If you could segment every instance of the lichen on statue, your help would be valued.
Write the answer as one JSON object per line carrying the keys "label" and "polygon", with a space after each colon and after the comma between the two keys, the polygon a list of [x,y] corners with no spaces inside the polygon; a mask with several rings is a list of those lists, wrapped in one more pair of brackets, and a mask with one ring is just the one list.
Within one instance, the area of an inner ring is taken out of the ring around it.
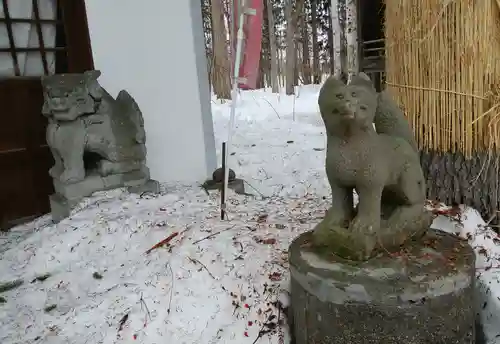
{"label": "lichen on statue", "polygon": [[[410,127],[403,114],[386,93],[378,95],[367,75],[361,72],[347,84],[333,76],[325,82],[319,93],[318,103],[327,134],[326,171],[332,194],[332,205],[325,217],[315,228],[313,234],[314,246],[347,259],[356,260],[366,260],[382,251],[390,252],[398,249],[408,241],[422,237],[428,229],[432,220],[431,214],[425,210],[426,187],[417,149]],[[353,189],[358,194],[359,201],[355,209],[353,198]],[[375,131],[374,123],[379,125]]]}

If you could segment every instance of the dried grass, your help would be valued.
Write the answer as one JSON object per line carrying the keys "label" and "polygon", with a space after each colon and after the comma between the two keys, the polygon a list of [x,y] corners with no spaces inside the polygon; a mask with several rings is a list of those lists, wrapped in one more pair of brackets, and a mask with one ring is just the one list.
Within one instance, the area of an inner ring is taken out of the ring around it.
{"label": "dried grass", "polygon": [[469,157],[476,152],[492,152],[500,149],[500,0],[386,0],[386,21],[385,25],[386,45],[387,87],[403,108],[413,127],[420,147],[426,150],[445,152],[461,152]]}

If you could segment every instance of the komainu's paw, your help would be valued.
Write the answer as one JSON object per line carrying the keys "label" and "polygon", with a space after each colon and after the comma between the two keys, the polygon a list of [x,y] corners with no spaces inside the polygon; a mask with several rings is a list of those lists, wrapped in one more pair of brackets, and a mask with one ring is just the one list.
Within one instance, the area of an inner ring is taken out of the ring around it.
{"label": "komainu's paw", "polygon": [[348,228],[339,226],[330,226],[327,222],[323,221],[316,226],[313,232],[312,241],[313,246],[323,253],[330,255],[333,254],[344,259],[360,261],[369,259],[371,257],[376,241],[373,236],[360,235],[357,233],[351,232]]}
{"label": "komainu's paw", "polygon": [[356,216],[350,224],[349,229],[353,236],[357,238],[360,251],[360,255],[366,257],[365,259],[367,259],[373,255],[377,242],[376,238],[378,233],[380,229],[380,219],[375,220],[358,216]]}
{"label": "komainu's paw", "polygon": [[122,156],[118,151],[118,148],[115,146],[110,145],[109,149],[106,155],[107,159],[112,162],[116,162],[120,160],[121,160]]}
{"label": "komainu's paw", "polygon": [[349,214],[346,214],[342,212],[340,208],[335,207],[331,207],[327,211],[323,220],[324,224],[330,227],[347,227],[349,223]]}
{"label": "komainu's paw", "polygon": [[60,174],[59,179],[62,183],[75,183],[80,181],[84,179],[85,177],[85,171],[82,169],[78,169],[74,168],[76,169],[67,169]]}
{"label": "komainu's paw", "polygon": [[356,216],[351,222],[349,226],[350,231],[359,235],[372,235],[377,233],[380,227],[380,220],[373,220],[369,218],[359,217],[361,216]]}

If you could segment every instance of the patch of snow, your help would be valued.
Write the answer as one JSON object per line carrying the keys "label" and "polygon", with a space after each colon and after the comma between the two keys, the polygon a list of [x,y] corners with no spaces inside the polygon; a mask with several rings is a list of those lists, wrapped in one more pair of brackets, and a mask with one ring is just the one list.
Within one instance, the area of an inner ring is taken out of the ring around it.
{"label": "patch of snow", "polygon": [[[35,343],[106,343],[145,343],[150,344],[170,342],[179,344],[256,343],[289,344],[287,323],[283,313],[290,303],[287,247],[299,233],[312,229],[323,216],[330,203],[330,192],[324,169],[326,139],[317,106],[318,86],[301,86],[296,97],[274,94],[267,90],[243,91],[238,106],[230,167],[247,182],[246,189],[256,197],[229,194],[228,221],[220,221],[219,195],[215,193],[208,195],[199,186],[165,185],[159,196],[132,195],[122,189],[98,193],[82,202],[69,218],[56,225],[51,224],[49,215],[0,236],[0,281],[24,280],[20,287],[0,294],[7,301],[0,305],[0,340],[2,344]],[[462,235],[471,232],[470,241],[478,253],[478,270],[480,297],[478,307],[489,338],[495,338],[500,311],[499,290],[495,262],[499,252],[495,233],[484,229],[485,223],[473,209],[463,208],[460,221],[444,215],[434,221],[434,227]],[[226,137],[230,103],[213,99],[212,104],[217,148]],[[157,243],[171,237],[169,244],[145,253]]]}
{"label": "patch of snow", "polygon": [[498,325],[500,324],[500,238],[497,233],[490,229],[477,211],[469,207],[460,206],[456,209],[446,216],[440,216],[435,219],[432,225],[432,228],[440,229],[447,232],[455,234],[464,239],[467,239],[476,252],[476,299],[476,305],[480,318],[485,336],[488,344],[500,344],[500,329]]}

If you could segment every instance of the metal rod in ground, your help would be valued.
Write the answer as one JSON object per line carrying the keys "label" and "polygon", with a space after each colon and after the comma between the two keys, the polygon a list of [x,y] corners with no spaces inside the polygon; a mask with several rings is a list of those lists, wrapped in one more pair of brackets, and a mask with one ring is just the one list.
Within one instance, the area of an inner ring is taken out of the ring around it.
{"label": "metal rod in ground", "polygon": [[[222,183],[221,194],[221,220],[225,220],[225,215],[226,187],[226,183],[224,182]],[[226,142],[222,142],[222,165],[223,177],[223,181],[225,181],[226,167]]]}
{"label": "metal rod in ground", "polygon": [[[238,93],[239,71],[241,65],[242,57],[244,34],[243,28],[245,20],[245,0],[241,0],[237,9],[238,16],[237,43],[234,57],[235,61],[233,67],[234,76],[233,81],[231,97],[230,121],[229,122],[226,155],[223,159],[226,163],[225,167],[224,184],[225,189],[227,190],[229,179],[229,167],[228,158],[231,153],[232,139],[233,134],[236,110]],[[223,194],[225,198],[228,194]],[[224,197],[224,207],[226,203]]]}

